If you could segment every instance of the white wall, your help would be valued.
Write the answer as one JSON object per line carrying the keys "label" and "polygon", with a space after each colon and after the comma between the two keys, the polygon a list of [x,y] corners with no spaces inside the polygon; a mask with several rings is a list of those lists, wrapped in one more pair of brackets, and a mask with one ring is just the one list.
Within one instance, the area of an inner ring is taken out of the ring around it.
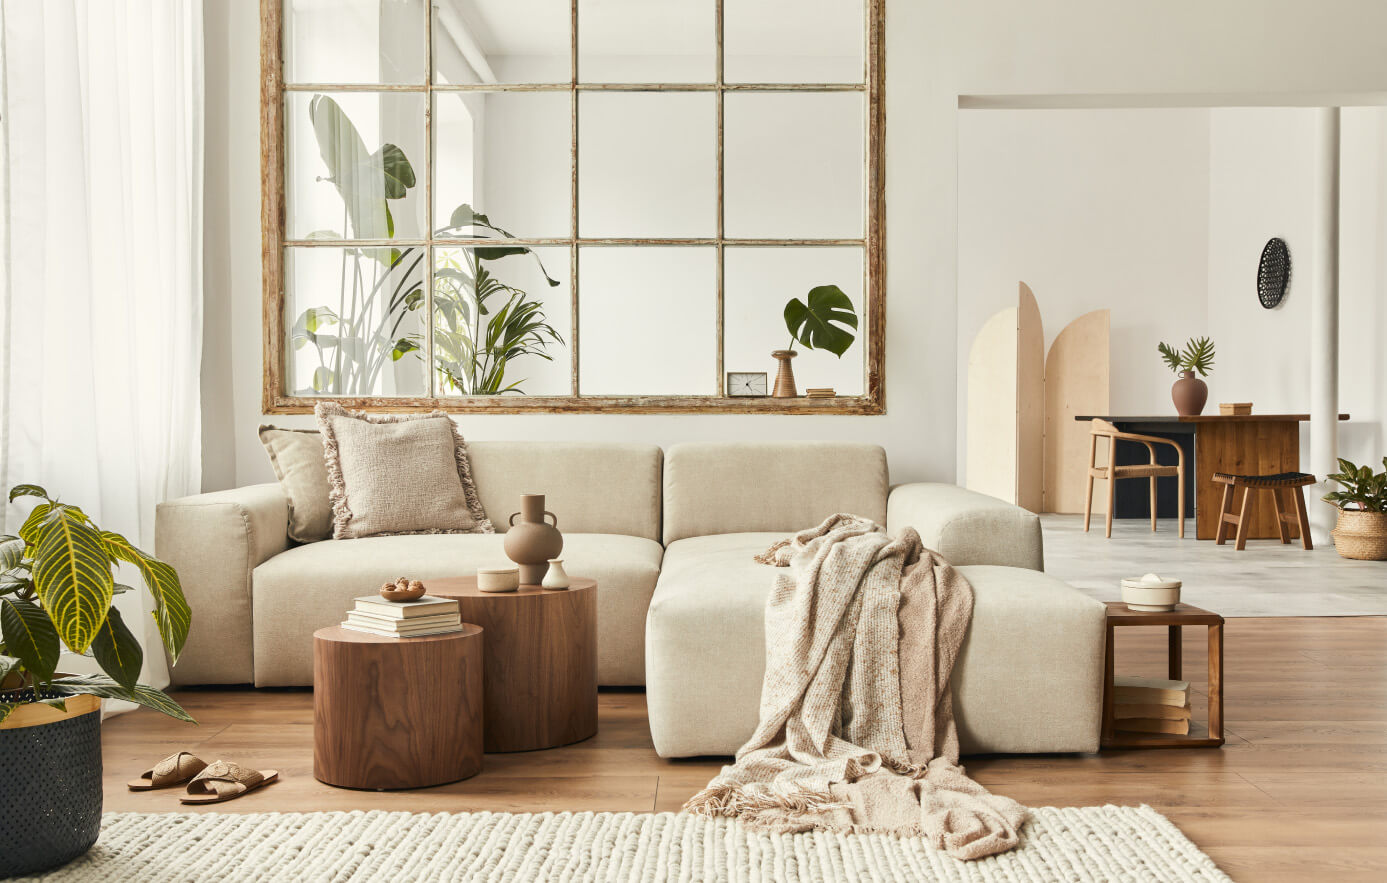
{"label": "white wall", "polygon": [[[687,439],[740,438],[812,438],[868,440],[887,446],[894,480],[953,477],[956,469],[958,100],[960,95],[1138,93],[1218,94],[1361,93],[1382,89],[1387,80],[1387,53],[1381,52],[1381,34],[1387,31],[1387,5],[1370,0],[1227,0],[1175,0],[1157,5],[1078,0],[1037,4],[1030,0],[889,0],[887,52],[887,415],[878,417],[588,415],[463,417],[464,432],[476,438],[553,437],[576,439],[640,439],[666,444]],[[208,419],[225,436],[208,444],[208,487],[266,479],[271,474],[253,430],[261,422],[257,21],[256,4],[237,0],[208,0],[208,87],[225,91],[217,140],[208,132],[208,199],[208,315],[204,386]],[[286,424],[305,425],[305,419],[277,419]]]}

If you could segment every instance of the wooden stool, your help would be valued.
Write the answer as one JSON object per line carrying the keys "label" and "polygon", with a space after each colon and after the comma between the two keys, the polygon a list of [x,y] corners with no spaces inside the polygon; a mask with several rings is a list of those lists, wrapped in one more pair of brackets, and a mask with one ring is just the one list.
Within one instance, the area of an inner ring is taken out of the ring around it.
{"label": "wooden stool", "polygon": [[[1314,475],[1295,472],[1258,476],[1250,476],[1215,473],[1212,481],[1224,485],[1220,515],[1215,544],[1223,545],[1227,536],[1227,526],[1231,524],[1236,528],[1235,550],[1245,549],[1251,519],[1253,491],[1270,489],[1277,514],[1277,525],[1281,543],[1288,544],[1291,540],[1287,525],[1295,525],[1305,550],[1313,549],[1302,488],[1317,481]],[[1232,514],[1234,488],[1244,488],[1239,514]],[[1291,506],[1283,504],[1281,493],[1283,489],[1293,490],[1294,511],[1287,511]]]}

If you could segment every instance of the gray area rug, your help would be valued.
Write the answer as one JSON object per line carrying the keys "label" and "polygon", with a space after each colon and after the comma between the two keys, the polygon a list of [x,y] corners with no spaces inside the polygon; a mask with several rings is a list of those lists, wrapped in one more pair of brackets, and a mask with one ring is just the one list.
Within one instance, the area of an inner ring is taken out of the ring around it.
{"label": "gray area rug", "polygon": [[1231,617],[1279,617],[1387,615],[1387,562],[1349,560],[1339,556],[1330,542],[1305,551],[1298,542],[1284,546],[1277,540],[1249,540],[1245,551],[1237,552],[1230,543],[1220,547],[1211,540],[1195,540],[1193,519],[1186,519],[1186,539],[1179,539],[1174,519],[1160,519],[1157,533],[1151,533],[1148,520],[1116,519],[1112,539],[1105,539],[1102,516],[1095,516],[1089,533],[1082,531],[1082,515],[1042,515],[1046,571],[1100,600],[1120,600],[1120,579],[1152,572],[1183,580],[1182,601]]}
{"label": "gray area rug", "polygon": [[214,880],[299,881],[407,880],[412,881],[589,881],[833,881],[880,880],[911,881],[1224,881],[1229,879],[1167,819],[1149,807],[1036,808],[1017,850],[967,864],[930,849],[917,839],[819,833],[774,835],[748,833],[735,821],[686,814],[576,813],[551,814],[351,812],[302,813],[106,814],[100,840],[88,855],[35,881],[191,881]]}

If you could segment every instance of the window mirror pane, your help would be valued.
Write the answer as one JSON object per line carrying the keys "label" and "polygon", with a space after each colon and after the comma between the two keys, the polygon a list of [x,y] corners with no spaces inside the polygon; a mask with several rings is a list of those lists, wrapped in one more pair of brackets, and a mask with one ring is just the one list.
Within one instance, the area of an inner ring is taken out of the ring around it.
{"label": "window mirror pane", "polygon": [[579,178],[580,232],[583,237],[711,237],[717,233],[716,99],[712,93],[588,93],[580,94]]}
{"label": "window mirror pane", "polygon": [[579,0],[579,80],[588,83],[713,83],[716,78],[716,8],[714,0]]}
{"label": "window mirror pane", "polygon": [[587,247],[580,250],[579,270],[580,348],[580,391],[582,395],[708,395],[716,393],[716,250],[710,247]]}
{"label": "window mirror pane", "polygon": [[422,182],[426,173],[424,143],[424,94],[398,92],[321,94],[297,92],[286,95],[286,161],[287,239],[420,239],[426,228]]}
{"label": "window mirror pane", "polygon": [[468,207],[486,216],[492,225],[520,239],[569,237],[571,228],[571,95],[567,92],[434,92],[435,186],[435,230],[438,237],[504,236],[499,230],[466,224]]}
{"label": "window mirror pane", "polygon": [[725,235],[735,238],[863,238],[864,149],[863,96],[855,92],[809,93],[733,93],[725,97]]}
{"label": "window mirror pane", "polygon": [[298,84],[404,84],[424,83],[425,71],[425,0],[283,0],[284,74],[286,82]]}
{"label": "window mirror pane", "polygon": [[569,290],[570,250],[566,247],[498,247],[494,248],[439,248],[435,249],[433,330],[435,385],[440,395],[570,395],[572,368],[569,353],[571,304]]}
{"label": "window mirror pane", "polygon": [[724,7],[724,81],[736,83],[862,83],[864,75],[863,57],[865,5],[863,0],[729,0]]}
{"label": "window mirror pane", "polygon": [[288,392],[295,395],[416,396],[427,394],[426,371],[422,357],[424,248],[351,248],[325,247],[293,247],[285,250],[286,309],[285,326],[289,331],[286,367]]}
{"label": "window mirror pane", "polygon": [[572,81],[570,0],[434,0],[433,55],[435,84],[458,85],[501,83],[542,83],[565,84]]}
{"label": "window mirror pane", "polygon": [[777,364],[769,353],[789,346],[791,340],[784,317],[785,305],[793,298],[807,303],[810,289],[835,284],[851,301],[859,322],[855,340],[840,358],[825,349],[808,349],[797,341],[792,347],[799,355],[791,362],[800,394],[811,388],[833,388],[838,396],[862,395],[867,326],[863,314],[863,250],[859,247],[728,247],[724,255],[724,364],[726,371],[766,371],[773,384]]}

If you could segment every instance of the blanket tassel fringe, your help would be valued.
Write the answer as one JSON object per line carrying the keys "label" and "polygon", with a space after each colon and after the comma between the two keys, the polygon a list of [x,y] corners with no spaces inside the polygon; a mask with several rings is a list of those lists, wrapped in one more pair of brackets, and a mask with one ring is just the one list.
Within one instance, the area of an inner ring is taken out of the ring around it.
{"label": "blanket tassel fringe", "polygon": [[772,794],[759,790],[751,792],[735,784],[714,782],[685,802],[683,810],[707,816],[752,817],[761,812],[782,812],[798,815],[808,815],[850,809],[851,805],[834,800],[829,794],[803,789],[799,789],[781,794]]}

